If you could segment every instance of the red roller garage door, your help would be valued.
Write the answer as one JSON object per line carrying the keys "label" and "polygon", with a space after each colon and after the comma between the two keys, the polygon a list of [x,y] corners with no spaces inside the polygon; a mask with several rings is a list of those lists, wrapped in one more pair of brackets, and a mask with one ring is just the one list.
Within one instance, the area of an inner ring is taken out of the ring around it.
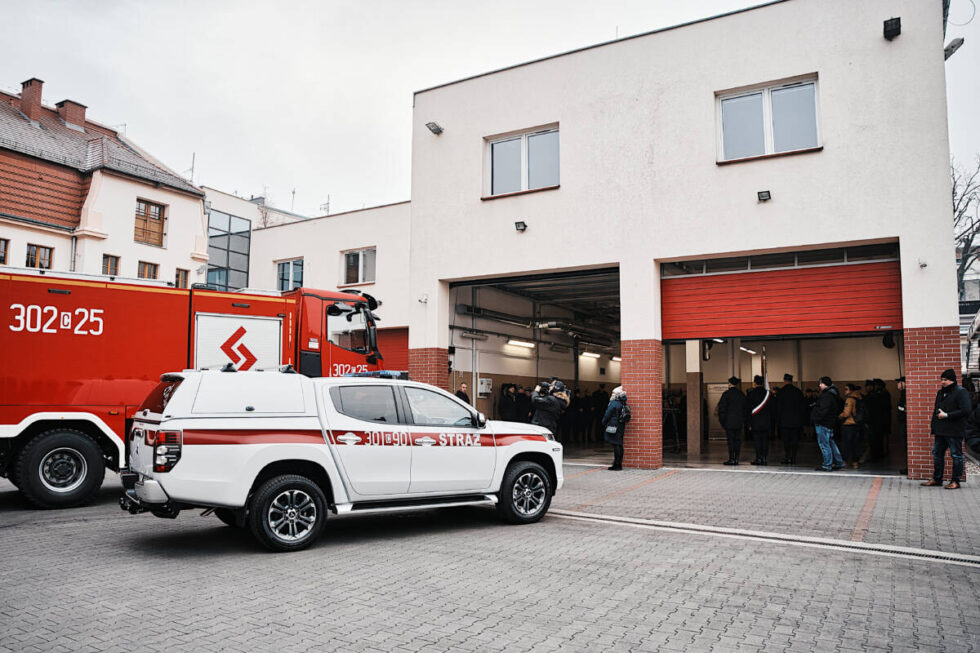
{"label": "red roller garage door", "polygon": [[404,328],[378,329],[378,346],[384,359],[384,369],[393,370],[408,370],[408,327]]}
{"label": "red roller garage door", "polygon": [[663,279],[661,284],[663,340],[724,337],[859,332],[902,328],[901,278],[899,261],[714,275],[688,276]]}

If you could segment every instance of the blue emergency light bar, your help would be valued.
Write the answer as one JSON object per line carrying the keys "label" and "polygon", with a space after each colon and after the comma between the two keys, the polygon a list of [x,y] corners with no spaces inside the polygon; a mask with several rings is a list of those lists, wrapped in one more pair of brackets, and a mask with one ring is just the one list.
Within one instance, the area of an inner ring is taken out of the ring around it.
{"label": "blue emergency light bar", "polygon": [[365,377],[380,378],[404,380],[409,380],[409,376],[407,371],[386,370],[376,370],[374,371],[351,373],[344,374],[345,377]]}

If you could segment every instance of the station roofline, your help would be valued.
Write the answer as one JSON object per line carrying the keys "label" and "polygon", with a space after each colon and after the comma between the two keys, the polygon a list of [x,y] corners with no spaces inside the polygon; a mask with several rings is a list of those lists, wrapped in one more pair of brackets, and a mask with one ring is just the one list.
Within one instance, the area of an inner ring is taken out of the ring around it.
{"label": "station roofline", "polygon": [[272,229],[283,227],[294,226],[298,224],[302,224],[317,220],[333,218],[361,212],[384,208],[405,204],[409,204],[412,200],[401,200],[403,201],[394,202],[337,213],[329,214],[320,216],[310,217],[298,222],[287,223],[276,225],[272,225],[265,227],[253,228],[253,231]]}
{"label": "station roofline", "polygon": [[697,19],[641,33],[577,48],[563,52],[473,75],[419,90],[413,93],[413,97],[423,93],[522,67],[610,45],[677,29],[742,13],[783,3],[790,0],[771,0],[766,2],[712,16]]}

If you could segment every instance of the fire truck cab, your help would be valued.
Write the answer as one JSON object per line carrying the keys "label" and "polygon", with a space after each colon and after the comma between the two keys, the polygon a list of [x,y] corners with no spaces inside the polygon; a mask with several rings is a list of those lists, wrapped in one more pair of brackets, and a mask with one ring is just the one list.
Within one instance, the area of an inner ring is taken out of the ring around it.
{"label": "fire truck cab", "polygon": [[223,292],[203,287],[181,289],[161,282],[6,268],[0,275],[0,352],[0,475],[9,478],[35,506],[49,508],[75,506],[88,500],[101,486],[106,468],[117,470],[125,463],[125,436],[136,410],[164,372],[175,369],[277,369],[288,364],[305,375],[314,377],[373,371],[384,367],[375,331],[377,300],[365,294],[299,288],[284,292]]}

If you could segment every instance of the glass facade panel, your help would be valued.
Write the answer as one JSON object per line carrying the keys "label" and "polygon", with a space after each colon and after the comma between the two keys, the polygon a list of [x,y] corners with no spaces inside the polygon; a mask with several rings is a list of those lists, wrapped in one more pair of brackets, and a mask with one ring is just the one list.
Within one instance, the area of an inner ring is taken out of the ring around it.
{"label": "glass facade panel", "polygon": [[521,178],[522,138],[517,138],[491,144],[491,194],[495,195],[517,191],[521,190]]}
{"label": "glass facade panel", "polygon": [[772,90],[771,95],[774,152],[782,152],[814,147],[818,145],[817,134],[814,83]]}
{"label": "glass facade panel", "polygon": [[209,216],[209,241],[208,284],[213,285],[220,290],[235,290],[247,287],[249,270],[248,257],[250,246],[250,220],[212,209]]}
{"label": "glass facade panel", "polygon": [[750,256],[751,269],[759,269],[791,267],[795,266],[796,257],[795,253],[780,253]]}
{"label": "glass facade panel", "polygon": [[739,97],[721,100],[722,122],[725,159],[735,159],[765,154],[765,144],[763,110],[763,93],[757,93]]}
{"label": "glass facade panel", "polygon": [[559,185],[559,131],[528,135],[528,189],[533,189]]}

